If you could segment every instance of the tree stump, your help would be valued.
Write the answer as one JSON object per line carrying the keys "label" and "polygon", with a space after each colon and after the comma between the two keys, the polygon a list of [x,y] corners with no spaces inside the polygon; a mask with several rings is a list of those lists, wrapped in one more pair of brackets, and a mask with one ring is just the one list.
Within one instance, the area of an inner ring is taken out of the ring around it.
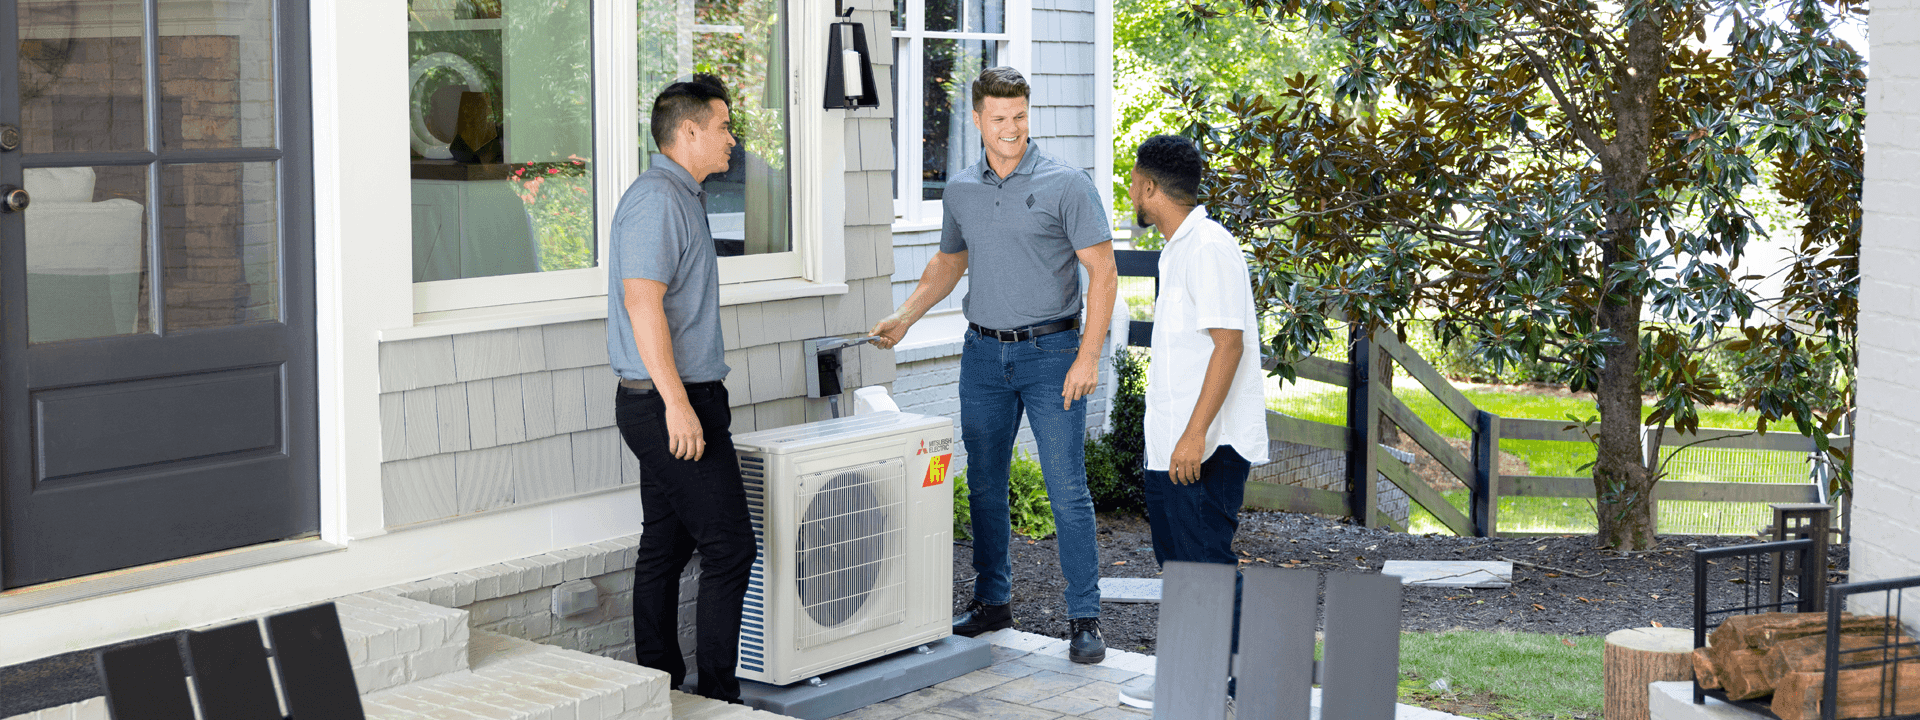
{"label": "tree stump", "polygon": [[1603,656],[1604,694],[1604,715],[1607,720],[1648,720],[1649,683],[1659,681],[1685,681],[1693,678],[1693,632],[1687,629],[1650,627],[1619,630],[1606,635]]}

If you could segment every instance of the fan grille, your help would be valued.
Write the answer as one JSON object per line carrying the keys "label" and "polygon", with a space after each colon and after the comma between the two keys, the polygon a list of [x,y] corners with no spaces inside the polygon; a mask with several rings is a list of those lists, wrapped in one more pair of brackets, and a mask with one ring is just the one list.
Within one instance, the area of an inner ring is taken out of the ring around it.
{"label": "fan grille", "polygon": [[900,566],[905,554],[903,518],[905,509],[903,460],[895,458],[801,477],[795,498],[796,506],[805,505],[798,528],[796,585],[803,610],[815,627],[798,634],[797,645],[802,648],[815,646],[904,620],[903,573]]}

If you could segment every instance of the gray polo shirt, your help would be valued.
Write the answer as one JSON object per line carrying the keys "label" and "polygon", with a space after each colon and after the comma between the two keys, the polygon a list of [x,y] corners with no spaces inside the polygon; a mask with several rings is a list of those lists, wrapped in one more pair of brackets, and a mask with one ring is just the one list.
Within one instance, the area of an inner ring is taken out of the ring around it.
{"label": "gray polo shirt", "polygon": [[705,210],[705,194],[689,172],[662,154],[653,154],[651,165],[623,195],[613,219],[610,243],[608,309],[608,353],[613,371],[623,379],[650,379],[650,375],[642,361],[624,303],[624,278],[654,279],[668,286],[663,303],[680,380],[689,383],[722,380],[727,374],[720,320],[717,258]]}
{"label": "gray polo shirt", "polygon": [[970,287],[962,303],[967,320],[992,329],[1013,329],[1077,315],[1083,305],[1075,252],[1111,240],[1111,226],[1091,178],[1081,169],[1064,164],[1029,141],[1027,151],[1009,178],[998,178],[985,157],[952,180],[945,188],[941,253],[968,252]]}

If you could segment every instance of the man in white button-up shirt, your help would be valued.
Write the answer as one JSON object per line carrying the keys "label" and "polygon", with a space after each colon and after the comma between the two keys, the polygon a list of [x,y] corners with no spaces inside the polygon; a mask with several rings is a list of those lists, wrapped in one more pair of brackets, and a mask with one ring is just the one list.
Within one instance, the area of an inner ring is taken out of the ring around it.
{"label": "man in white button-up shirt", "polygon": [[[1268,460],[1259,334],[1247,264],[1237,241],[1195,202],[1204,163],[1197,148],[1185,139],[1164,135],[1150,138],[1139,148],[1128,191],[1142,226],[1154,225],[1167,240],[1160,257],[1144,430],[1146,449],[1145,492],[1156,560],[1237,564],[1231,545],[1250,467]],[[1122,688],[1121,702],[1151,708],[1151,681]]]}

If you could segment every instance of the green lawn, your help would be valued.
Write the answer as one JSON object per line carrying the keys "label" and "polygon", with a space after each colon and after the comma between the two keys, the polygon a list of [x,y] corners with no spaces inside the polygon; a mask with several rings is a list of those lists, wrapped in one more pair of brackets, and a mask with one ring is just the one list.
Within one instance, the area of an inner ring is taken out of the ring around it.
{"label": "green lawn", "polygon": [[[1670,479],[1689,481],[1783,481],[1806,473],[1803,453],[1735,451],[1694,448],[1682,452],[1669,466]],[[1591,499],[1507,497],[1500,500],[1500,530],[1508,532],[1593,533],[1596,523]],[[1758,503],[1671,502],[1660,505],[1660,532],[1747,532],[1766,521],[1766,505]],[[1569,416],[1583,418],[1597,415],[1593,401],[1563,396],[1469,390],[1462,392],[1476,407],[1503,417],[1566,420]],[[1571,477],[1588,476],[1596,453],[1590,443],[1503,439],[1501,449],[1526,461],[1530,475]],[[1282,387],[1271,378],[1268,393],[1270,409],[1305,419],[1337,425],[1345,425],[1344,389],[1310,381]],[[1471,431],[1426,390],[1407,378],[1398,378],[1394,394],[1444,437],[1466,439]],[[1754,429],[1758,413],[1712,407],[1701,412],[1701,427]],[[1408,529],[1414,532],[1447,532],[1430,514],[1416,506]],[[1469,493],[1459,490],[1444,493],[1451,504],[1464,511]]]}
{"label": "green lawn", "polygon": [[[1402,702],[1473,716],[1528,718],[1573,718],[1598,717],[1603,707],[1602,654],[1605,640],[1598,636],[1559,636],[1527,633],[1458,631],[1440,633],[1402,632],[1400,665]],[[1446,692],[1433,689],[1433,683],[1445,679]]]}

